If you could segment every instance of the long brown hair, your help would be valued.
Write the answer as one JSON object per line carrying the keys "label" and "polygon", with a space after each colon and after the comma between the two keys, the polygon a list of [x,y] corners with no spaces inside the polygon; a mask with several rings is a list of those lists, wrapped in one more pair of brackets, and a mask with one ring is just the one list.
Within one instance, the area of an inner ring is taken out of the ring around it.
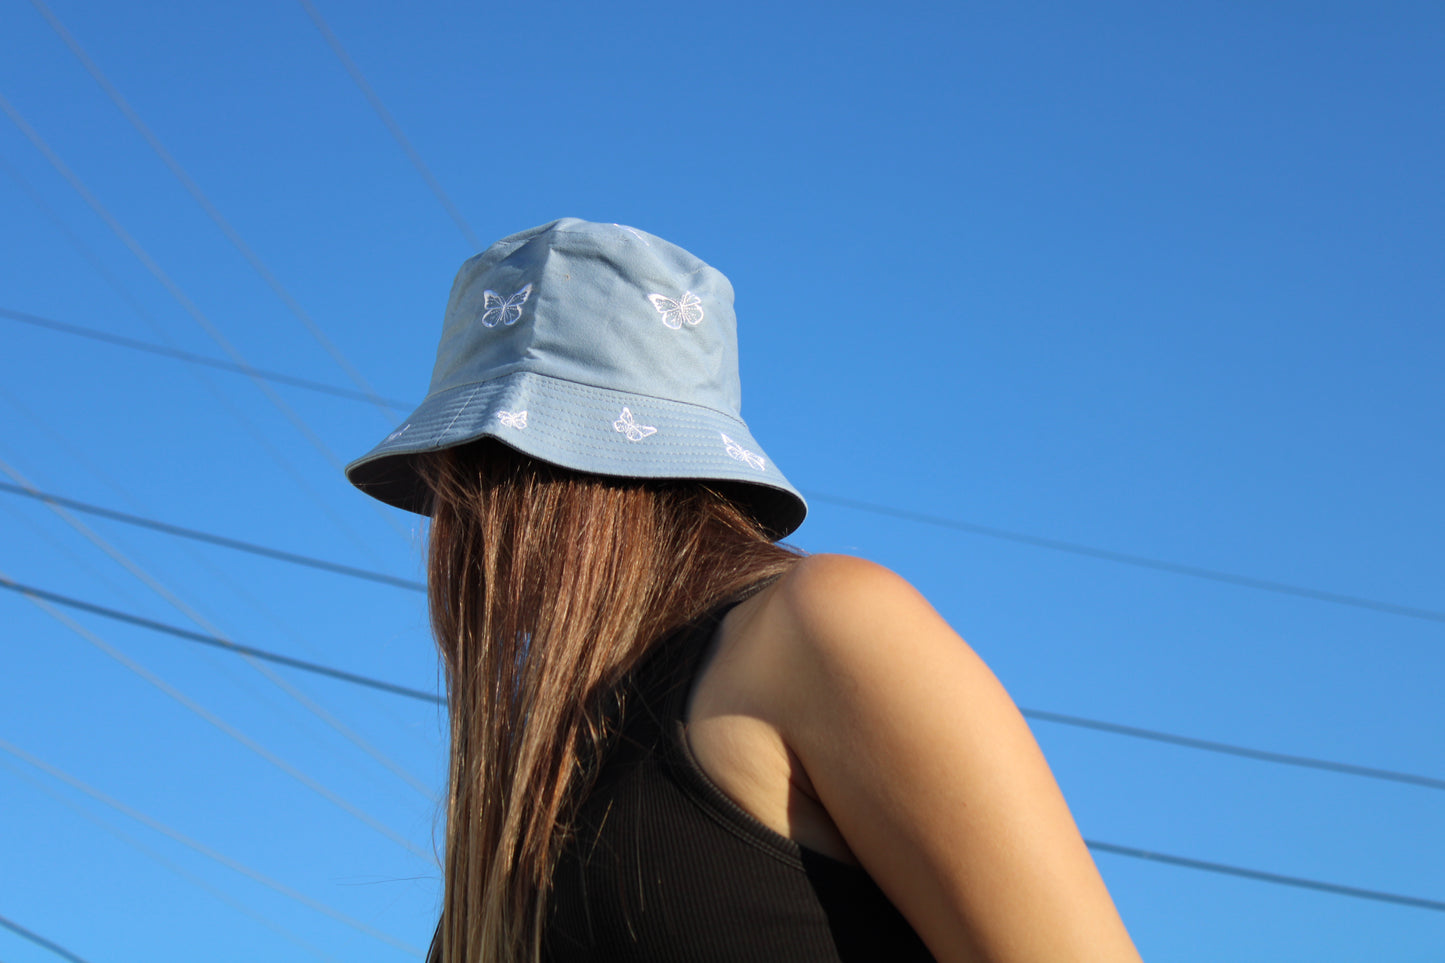
{"label": "long brown hair", "polygon": [[419,467],[433,495],[428,569],[432,623],[447,679],[451,745],[446,820],[443,908],[429,963],[535,963],[540,957],[549,883],[579,797],[588,788],[606,744],[608,697],[654,642],[766,577],[785,572],[800,554],[772,542],[756,520],[736,502],[706,483],[641,481],[582,474],[533,460],[495,442],[486,441],[429,455]]}

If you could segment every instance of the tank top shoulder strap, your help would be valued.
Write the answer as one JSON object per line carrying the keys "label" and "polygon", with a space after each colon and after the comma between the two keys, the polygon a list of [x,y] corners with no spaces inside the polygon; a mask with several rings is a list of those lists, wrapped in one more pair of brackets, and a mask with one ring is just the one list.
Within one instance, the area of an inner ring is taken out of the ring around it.
{"label": "tank top shoulder strap", "polygon": [[774,584],[782,576],[771,576],[750,585],[660,641],[656,652],[649,656],[645,674],[645,683],[652,710],[660,722],[669,727],[683,721],[691,688],[712,640],[725,616],[736,606]]}

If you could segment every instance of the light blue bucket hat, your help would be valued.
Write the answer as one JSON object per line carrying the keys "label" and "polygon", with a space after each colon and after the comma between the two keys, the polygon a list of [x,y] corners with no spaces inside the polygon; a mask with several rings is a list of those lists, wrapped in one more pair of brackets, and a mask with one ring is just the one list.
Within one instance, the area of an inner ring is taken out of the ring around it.
{"label": "light blue bucket hat", "polygon": [[464,263],[453,284],[428,395],[408,418],[372,450],[346,467],[347,478],[362,491],[396,507],[428,514],[430,497],[415,469],[414,456],[490,437],[542,461],[578,471],[627,478],[705,480],[746,506],[776,539],[795,531],[806,515],[806,502],[763,451],[742,419],[733,289],[726,277],[688,252],[660,238],[632,228],[567,218],[507,237]]}

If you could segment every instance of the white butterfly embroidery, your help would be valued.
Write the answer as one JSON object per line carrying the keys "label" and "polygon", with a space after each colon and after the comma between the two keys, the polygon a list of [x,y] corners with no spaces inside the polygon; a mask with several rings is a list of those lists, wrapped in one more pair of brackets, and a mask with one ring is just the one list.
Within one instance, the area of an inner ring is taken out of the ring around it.
{"label": "white butterfly embroidery", "polygon": [[506,299],[489,289],[484,291],[484,312],[480,319],[483,326],[493,327],[500,323],[506,325],[514,324],[521,316],[522,306],[527,300],[532,290],[533,285],[529,283]]}
{"label": "white butterfly embroidery", "polygon": [[614,226],[616,226],[623,230],[631,233],[644,243],[644,245],[650,247],[650,243],[640,232],[633,228],[614,222]]}
{"label": "white butterfly embroidery", "polygon": [[700,299],[689,291],[684,293],[682,300],[675,300],[658,293],[649,294],[648,298],[662,317],[663,324],[673,330],[679,329],[684,322],[690,325],[697,325],[703,319],[704,311]]}
{"label": "white butterfly embroidery", "polygon": [[614,428],[617,432],[624,433],[629,441],[639,441],[657,431],[655,427],[637,424],[629,408],[623,406],[620,418],[614,422]]}
{"label": "white butterfly embroidery", "polygon": [[720,432],[721,437],[725,445],[728,455],[733,458],[744,462],[754,469],[763,470],[765,465],[764,459],[757,454],[742,447],[727,435]]}
{"label": "white butterfly embroidery", "polygon": [[511,412],[502,410],[497,412],[497,417],[504,425],[518,430],[527,428],[527,411]]}

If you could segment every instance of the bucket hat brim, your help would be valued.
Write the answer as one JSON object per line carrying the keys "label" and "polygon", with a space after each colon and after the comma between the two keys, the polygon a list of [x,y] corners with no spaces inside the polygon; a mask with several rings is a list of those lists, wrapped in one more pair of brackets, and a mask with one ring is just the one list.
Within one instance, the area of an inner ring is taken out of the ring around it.
{"label": "bucket hat brim", "polygon": [[459,385],[428,396],[401,425],[372,450],[346,467],[346,476],[357,488],[395,507],[421,514],[430,514],[430,495],[415,468],[415,456],[491,437],[527,455],[564,468],[609,476],[644,479],[698,479],[712,483],[746,506],[773,538],[784,538],[800,525],[808,510],[804,500],[767,457],[741,420],[712,408],[578,383],[523,370],[482,382]]}

